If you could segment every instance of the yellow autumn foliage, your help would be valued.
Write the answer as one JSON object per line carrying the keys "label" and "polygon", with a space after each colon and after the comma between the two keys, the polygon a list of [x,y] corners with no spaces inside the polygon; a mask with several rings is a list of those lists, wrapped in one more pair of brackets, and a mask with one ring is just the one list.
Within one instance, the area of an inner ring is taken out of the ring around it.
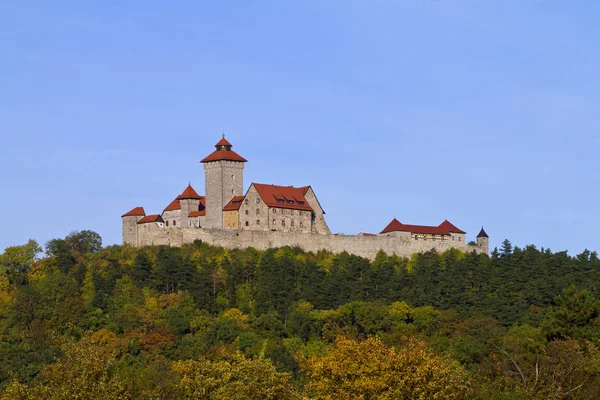
{"label": "yellow autumn foliage", "polygon": [[309,378],[304,392],[305,398],[326,400],[341,399],[377,399],[381,400],[396,399],[426,400],[439,399],[449,400],[462,398],[468,390],[466,371],[454,360],[447,359],[435,353],[422,340],[410,339],[405,347],[398,350],[385,346],[378,338],[370,338],[362,342],[340,336],[336,341],[336,345],[323,356],[301,359],[301,366]]}

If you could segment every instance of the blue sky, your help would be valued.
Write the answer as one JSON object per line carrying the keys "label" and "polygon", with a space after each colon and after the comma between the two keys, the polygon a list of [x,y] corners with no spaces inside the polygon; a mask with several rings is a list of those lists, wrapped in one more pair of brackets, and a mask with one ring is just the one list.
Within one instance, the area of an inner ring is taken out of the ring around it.
{"label": "blue sky", "polygon": [[78,1],[1,2],[0,7],[0,197],[4,229],[0,229],[0,249],[34,239],[42,243],[75,230],[90,229],[100,233],[106,244],[121,243],[121,215],[139,204],[149,213],[158,213],[190,183],[203,194],[203,170],[198,161],[211,152],[223,129],[237,152],[246,158],[245,187],[254,182],[314,187],[334,233],[379,232],[393,217],[410,224],[438,225],[445,217],[474,237],[483,224],[495,247],[506,237],[519,246],[530,244],[577,254],[585,248],[599,250],[600,144],[600,3],[532,0],[492,1],[467,0],[339,1],[308,0],[296,2],[268,1],[194,2],[101,2],[94,6]]}

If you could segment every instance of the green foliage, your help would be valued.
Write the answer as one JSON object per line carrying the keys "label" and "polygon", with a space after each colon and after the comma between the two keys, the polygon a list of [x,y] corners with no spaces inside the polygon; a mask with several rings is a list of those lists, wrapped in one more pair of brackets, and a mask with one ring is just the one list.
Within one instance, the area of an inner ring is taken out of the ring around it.
{"label": "green foliage", "polygon": [[[595,252],[585,251],[575,257],[529,246],[522,249],[505,242],[500,250],[487,255],[449,250],[442,254],[432,251],[412,255],[410,259],[378,253],[373,262],[350,254],[307,253],[298,248],[227,250],[199,242],[178,248],[160,246],[137,249],[129,246],[102,247],[102,239],[95,232],[83,231],[46,243],[46,257],[37,259],[40,247],[34,242],[7,248],[0,256],[0,398],[129,398],[144,399],[209,398],[300,398],[351,398],[356,397],[411,398],[422,392],[435,397],[445,384],[458,396],[473,398],[596,398],[600,390],[600,303],[596,297],[600,286],[600,260]],[[330,361],[332,376],[352,376],[353,384],[334,383],[321,368]],[[394,382],[398,396],[379,392],[386,382]],[[390,357],[383,361],[360,349],[362,345],[376,355]],[[340,360],[341,354],[353,354],[354,360]],[[372,373],[376,366],[383,375]],[[404,375],[406,382],[394,381]]]}

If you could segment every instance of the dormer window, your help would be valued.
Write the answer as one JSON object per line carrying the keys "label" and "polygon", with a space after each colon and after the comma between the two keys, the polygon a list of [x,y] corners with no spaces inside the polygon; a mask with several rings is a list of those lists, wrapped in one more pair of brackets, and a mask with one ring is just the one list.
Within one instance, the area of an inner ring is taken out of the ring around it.
{"label": "dormer window", "polygon": [[287,200],[288,205],[289,204],[293,204],[294,203],[293,200]]}
{"label": "dormer window", "polygon": [[284,203],[284,200],[282,199],[277,199],[277,202],[280,203]]}
{"label": "dormer window", "polygon": [[304,205],[304,202],[302,201],[298,201],[296,202],[300,205]]}

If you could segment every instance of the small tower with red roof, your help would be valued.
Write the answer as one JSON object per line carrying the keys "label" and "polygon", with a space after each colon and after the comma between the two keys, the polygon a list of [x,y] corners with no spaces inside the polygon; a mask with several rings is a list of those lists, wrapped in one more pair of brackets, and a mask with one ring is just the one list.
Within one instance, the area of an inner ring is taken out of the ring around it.
{"label": "small tower with red roof", "polygon": [[143,207],[136,207],[131,210],[123,215],[122,216],[122,235],[124,244],[130,244],[136,246],[138,245],[138,222],[146,216],[145,211]]}
{"label": "small tower with red roof", "polygon": [[215,151],[200,161],[204,164],[205,176],[205,192],[206,212],[205,227],[223,229],[223,208],[234,196],[243,196],[243,175],[244,163],[248,161],[236,153],[232,149],[232,144],[227,141],[224,136],[215,146]]}

